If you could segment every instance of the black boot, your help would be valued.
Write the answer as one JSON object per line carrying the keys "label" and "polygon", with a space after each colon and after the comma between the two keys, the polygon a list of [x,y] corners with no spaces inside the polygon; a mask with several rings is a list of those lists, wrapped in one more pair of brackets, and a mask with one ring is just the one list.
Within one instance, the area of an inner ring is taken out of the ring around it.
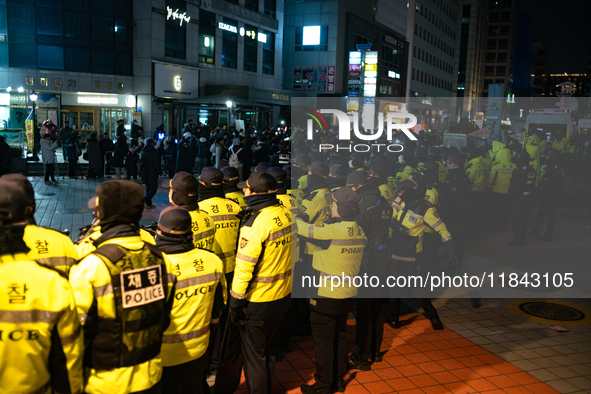
{"label": "black boot", "polygon": [[435,330],[443,330],[444,328],[444,326],[439,317],[439,316],[436,315],[430,319],[432,324],[432,328]]}

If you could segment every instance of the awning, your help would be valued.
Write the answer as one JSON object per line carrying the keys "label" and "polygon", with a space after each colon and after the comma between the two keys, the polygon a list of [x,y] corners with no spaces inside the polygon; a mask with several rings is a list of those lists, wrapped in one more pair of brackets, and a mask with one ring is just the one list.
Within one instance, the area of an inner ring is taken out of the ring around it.
{"label": "awning", "polygon": [[260,103],[242,99],[237,97],[223,94],[214,95],[191,99],[184,99],[175,101],[175,105],[180,105],[186,107],[194,107],[203,109],[222,110],[227,110],[226,101],[232,101],[235,108],[239,107],[238,109],[246,107],[256,109],[267,109],[271,108],[270,106]]}

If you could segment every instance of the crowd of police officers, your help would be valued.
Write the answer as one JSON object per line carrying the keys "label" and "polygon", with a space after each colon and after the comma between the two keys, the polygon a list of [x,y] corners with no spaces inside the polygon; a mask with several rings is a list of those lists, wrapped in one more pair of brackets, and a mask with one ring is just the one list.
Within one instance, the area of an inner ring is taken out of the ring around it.
{"label": "crowd of police officers", "polygon": [[[164,182],[171,206],[161,212],[155,233],[139,226],[144,206],[143,187],[133,182],[118,180],[102,183],[88,203],[95,218],[74,243],[63,233],[35,225],[35,193],[29,180],[20,174],[0,177],[0,393],[209,393],[206,377],[223,367],[228,331],[238,332],[245,376],[249,393],[272,393],[275,360],[291,350],[291,338],[297,335],[311,335],[316,346],[315,384],[301,386],[302,393],[344,392],[346,369],[370,370],[372,362],[380,361],[384,323],[400,328],[400,301],[403,289],[394,287],[388,300],[344,280],[335,287],[331,279],[370,275],[413,275],[439,271],[440,255],[450,256],[451,270],[463,261],[465,240],[486,222],[492,232],[514,230],[513,246],[523,246],[535,206],[538,214],[533,233],[541,241],[551,241],[563,178],[559,152],[533,135],[524,146],[493,142],[491,150],[407,144],[403,153],[378,152],[362,153],[318,152],[318,147],[292,155],[285,145],[266,162],[261,160],[242,183],[239,168],[204,168],[197,177],[182,171]],[[444,327],[430,299],[419,289],[408,289],[423,308],[435,331]],[[348,353],[346,323],[351,311],[357,320],[354,352]]]}

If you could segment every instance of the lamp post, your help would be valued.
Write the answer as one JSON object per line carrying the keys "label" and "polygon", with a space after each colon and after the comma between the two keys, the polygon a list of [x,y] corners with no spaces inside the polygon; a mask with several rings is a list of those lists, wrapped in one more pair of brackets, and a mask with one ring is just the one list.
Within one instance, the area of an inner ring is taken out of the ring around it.
{"label": "lamp post", "polygon": [[33,120],[33,147],[32,156],[33,154],[32,160],[37,161],[39,160],[38,156],[37,147],[39,140],[39,134],[37,129],[36,108],[36,102],[38,98],[37,94],[34,90],[30,93],[29,98],[32,104]]}
{"label": "lamp post", "polygon": [[232,120],[232,116],[233,102],[230,100],[226,101],[226,103],[228,110],[228,125],[227,123],[228,130],[231,126]]}

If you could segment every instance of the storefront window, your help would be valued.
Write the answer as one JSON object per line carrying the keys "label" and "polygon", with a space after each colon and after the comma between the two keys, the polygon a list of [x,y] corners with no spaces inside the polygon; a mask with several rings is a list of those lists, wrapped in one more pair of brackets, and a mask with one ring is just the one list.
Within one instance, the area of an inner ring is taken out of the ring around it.
{"label": "storefront window", "polygon": [[199,62],[211,64],[215,64],[215,34],[216,30],[215,19],[215,14],[200,9],[199,32]]}

